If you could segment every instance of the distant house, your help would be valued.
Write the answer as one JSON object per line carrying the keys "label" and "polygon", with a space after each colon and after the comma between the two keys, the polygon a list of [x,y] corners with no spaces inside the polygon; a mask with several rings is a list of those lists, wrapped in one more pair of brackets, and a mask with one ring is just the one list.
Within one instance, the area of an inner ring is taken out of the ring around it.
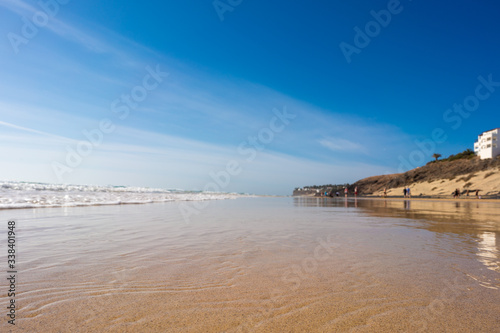
{"label": "distant house", "polygon": [[500,128],[495,129],[484,132],[478,136],[478,140],[474,144],[474,152],[482,159],[494,158],[500,154],[500,145],[498,140]]}

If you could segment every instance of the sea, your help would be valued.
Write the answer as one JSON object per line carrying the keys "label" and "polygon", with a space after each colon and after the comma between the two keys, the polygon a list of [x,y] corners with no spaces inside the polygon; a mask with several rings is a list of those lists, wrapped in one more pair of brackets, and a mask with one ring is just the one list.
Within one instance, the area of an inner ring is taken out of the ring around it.
{"label": "sea", "polygon": [[158,202],[181,201],[195,201],[216,200],[233,199],[250,195],[246,194],[205,192],[199,191],[189,191],[174,189],[122,186],[68,185],[30,182],[8,181],[0,181],[0,209],[38,208],[47,207],[69,207],[103,205],[140,204]]}

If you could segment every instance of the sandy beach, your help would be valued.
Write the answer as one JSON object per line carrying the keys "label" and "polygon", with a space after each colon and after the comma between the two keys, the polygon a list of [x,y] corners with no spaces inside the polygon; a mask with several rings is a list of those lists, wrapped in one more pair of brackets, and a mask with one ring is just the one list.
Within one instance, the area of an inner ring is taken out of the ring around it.
{"label": "sandy beach", "polygon": [[373,332],[500,333],[500,43],[495,42],[500,26],[500,2],[386,1],[131,1],[0,0],[1,61],[0,120],[0,304],[0,333],[369,333]]}
{"label": "sandy beach", "polygon": [[[475,191],[476,189],[480,190],[479,195],[484,196],[493,195],[498,196],[500,185],[500,176],[499,169],[494,169],[458,176],[452,179],[441,179],[433,181],[420,182],[414,183],[409,186],[413,197],[421,195],[424,196],[446,196],[451,197],[451,193],[458,189],[464,199],[467,190],[470,190],[469,197],[475,197]],[[399,196],[403,194],[404,187],[393,188],[387,189],[387,196]],[[383,196],[383,190],[382,190],[372,193],[376,196]]]}
{"label": "sandy beach", "polygon": [[[12,331],[27,332],[378,332],[494,332],[500,330],[500,223],[498,202],[467,202],[310,198],[245,198],[236,200],[214,201],[187,222],[182,218],[178,202],[132,205],[6,210],[0,211],[3,221],[15,220],[18,226],[19,276],[17,300],[18,304],[16,326]],[[4,333],[11,329],[3,319],[0,329]],[[8,303],[3,292],[0,300],[3,307]],[[6,239],[5,229],[1,238]]]}

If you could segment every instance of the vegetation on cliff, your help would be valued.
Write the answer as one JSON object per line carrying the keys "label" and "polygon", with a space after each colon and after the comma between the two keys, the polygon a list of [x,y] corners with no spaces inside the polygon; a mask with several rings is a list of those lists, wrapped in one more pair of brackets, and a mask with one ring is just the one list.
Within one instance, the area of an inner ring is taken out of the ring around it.
{"label": "vegetation on cliff", "polygon": [[454,180],[456,177],[463,176],[486,170],[493,170],[500,167],[500,158],[492,159],[482,160],[475,156],[469,149],[459,154],[451,156],[445,159],[430,162],[425,165],[403,173],[369,177],[358,181],[351,185],[352,189],[357,186],[361,194],[370,194],[385,189],[396,188],[404,186],[409,186],[415,183],[424,182],[431,182],[439,180]]}
{"label": "vegetation on cliff", "polygon": [[[360,195],[371,195],[376,192],[381,193],[385,188],[387,190],[409,186],[418,183],[431,183],[435,182],[444,183],[448,181],[453,181],[466,180],[464,188],[472,190],[474,189],[466,182],[472,178],[476,172],[490,171],[487,176],[495,175],[499,173],[500,163],[500,156],[494,159],[481,160],[469,148],[465,151],[441,160],[434,156],[435,160],[431,161],[425,165],[403,173],[373,176],[359,180],[352,184],[346,184],[351,194],[356,186]],[[332,187],[332,185],[306,187],[307,191],[294,189],[294,195],[321,193],[327,189]],[[342,185],[337,185],[336,189],[344,186]]]}

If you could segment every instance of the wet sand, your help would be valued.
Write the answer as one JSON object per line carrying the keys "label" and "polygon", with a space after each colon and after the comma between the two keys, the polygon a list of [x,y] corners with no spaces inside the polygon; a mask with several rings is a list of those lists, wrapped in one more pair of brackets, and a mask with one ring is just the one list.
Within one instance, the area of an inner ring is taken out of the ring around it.
{"label": "wet sand", "polygon": [[433,197],[431,196],[427,197],[423,197],[413,196],[410,198],[405,198],[402,196],[389,196],[385,197],[381,196],[373,196],[359,197],[358,200],[366,199],[373,200],[391,200],[406,201],[408,200],[417,201],[421,200],[426,201],[440,201],[463,202],[477,202],[479,201],[485,203],[485,202],[496,203],[500,203],[500,199],[490,198],[481,197],[481,199],[477,198],[473,195],[469,196],[462,195],[461,197],[457,198],[453,198],[452,196],[446,197]]}
{"label": "wet sand", "polygon": [[[470,202],[331,199],[327,198],[249,198],[213,202],[186,223],[176,202],[160,204],[33,209],[0,211],[5,227],[1,230],[2,244],[6,238],[6,220],[16,219],[18,228],[18,318],[13,332],[342,332],[500,332],[500,202]],[[1,332],[11,329],[4,318],[0,324]],[[5,309],[8,299],[2,291],[0,302]]]}

